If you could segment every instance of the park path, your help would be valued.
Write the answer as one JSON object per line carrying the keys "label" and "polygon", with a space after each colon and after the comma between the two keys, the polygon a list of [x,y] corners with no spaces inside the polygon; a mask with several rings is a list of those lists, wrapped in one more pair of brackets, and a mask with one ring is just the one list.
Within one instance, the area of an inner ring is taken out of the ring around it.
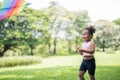
{"label": "park path", "polygon": [[74,55],[70,56],[59,56],[53,57],[55,56],[47,58],[46,58],[42,60],[42,64],[39,65],[42,67],[49,67],[62,66],[74,66],[79,65],[80,61],[81,61],[81,57],[77,55]]}

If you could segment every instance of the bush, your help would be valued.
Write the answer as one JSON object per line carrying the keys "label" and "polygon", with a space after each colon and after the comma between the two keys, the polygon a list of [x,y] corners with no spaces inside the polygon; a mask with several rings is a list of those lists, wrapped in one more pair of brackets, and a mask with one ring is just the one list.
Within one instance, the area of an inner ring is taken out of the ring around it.
{"label": "bush", "polygon": [[0,58],[0,68],[3,67],[11,67],[16,66],[25,65],[34,64],[41,63],[41,58],[40,57],[32,56],[22,56],[20,57],[4,57]]}

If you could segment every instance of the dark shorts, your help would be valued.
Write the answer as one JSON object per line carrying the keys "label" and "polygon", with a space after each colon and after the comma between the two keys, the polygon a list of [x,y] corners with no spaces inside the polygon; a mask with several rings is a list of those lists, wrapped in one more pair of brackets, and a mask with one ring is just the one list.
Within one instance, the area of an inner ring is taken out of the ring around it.
{"label": "dark shorts", "polygon": [[79,69],[79,71],[84,71],[88,70],[89,75],[94,75],[95,73],[96,63],[95,62],[95,58],[88,60],[84,60],[84,58]]}

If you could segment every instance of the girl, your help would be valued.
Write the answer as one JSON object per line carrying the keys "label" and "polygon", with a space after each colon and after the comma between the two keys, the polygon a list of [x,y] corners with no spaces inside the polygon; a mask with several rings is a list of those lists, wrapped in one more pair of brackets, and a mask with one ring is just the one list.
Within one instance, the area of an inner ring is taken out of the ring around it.
{"label": "girl", "polygon": [[95,46],[93,41],[91,41],[92,37],[93,37],[93,33],[95,33],[95,28],[92,26],[88,26],[90,27],[87,27],[83,30],[82,35],[82,37],[84,41],[82,44],[82,48],[81,48],[78,46],[76,46],[76,48],[79,54],[83,56],[83,60],[79,69],[79,73],[78,73],[80,80],[86,80],[84,79],[84,75],[85,73],[87,69],[90,77],[90,80],[95,80],[95,75],[94,77],[95,73],[95,69],[96,67],[94,55],[95,50]]}

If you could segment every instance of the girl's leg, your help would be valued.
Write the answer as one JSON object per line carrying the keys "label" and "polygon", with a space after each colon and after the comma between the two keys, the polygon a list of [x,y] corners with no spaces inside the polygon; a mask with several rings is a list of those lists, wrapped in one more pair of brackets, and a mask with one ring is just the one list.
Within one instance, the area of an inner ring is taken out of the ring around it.
{"label": "girl's leg", "polygon": [[90,76],[90,80],[95,80],[95,76],[93,75],[88,75]]}
{"label": "girl's leg", "polygon": [[84,76],[85,72],[86,71],[79,71],[78,75],[80,80],[85,80]]}
{"label": "girl's leg", "polygon": [[96,66],[95,62],[95,59],[91,59],[88,63],[87,67],[90,79],[91,80],[95,80],[95,75],[94,77],[95,73]]}

